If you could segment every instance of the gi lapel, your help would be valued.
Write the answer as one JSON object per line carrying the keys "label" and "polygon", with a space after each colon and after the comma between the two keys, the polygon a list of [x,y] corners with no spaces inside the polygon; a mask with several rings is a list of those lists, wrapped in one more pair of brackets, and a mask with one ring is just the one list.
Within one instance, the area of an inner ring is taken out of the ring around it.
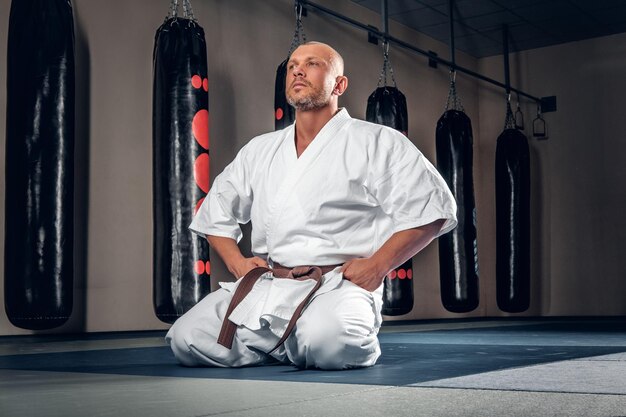
{"label": "gi lapel", "polygon": [[346,109],[341,109],[320,131],[315,138],[308,146],[304,152],[297,159],[296,148],[294,138],[295,128],[295,124],[291,126],[287,134],[281,147],[281,152],[286,152],[291,153],[291,156],[287,155],[285,159],[288,160],[288,167],[285,171],[285,177],[273,198],[273,203],[270,208],[266,228],[268,250],[271,255],[273,247],[275,231],[279,224],[280,219],[287,205],[287,201],[304,172],[319,159],[323,151],[332,140],[348,123],[351,119]]}

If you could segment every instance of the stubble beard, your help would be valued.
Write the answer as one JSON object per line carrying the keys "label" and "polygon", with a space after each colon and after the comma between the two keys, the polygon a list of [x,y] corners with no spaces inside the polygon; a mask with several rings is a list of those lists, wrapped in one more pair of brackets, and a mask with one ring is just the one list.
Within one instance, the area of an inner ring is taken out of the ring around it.
{"label": "stubble beard", "polygon": [[[320,109],[326,107],[330,102],[331,94],[333,86],[332,80],[331,80],[319,89],[314,88],[310,94],[296,98],[290,94],[291,89],[287,90],[286,96],[288,104],[300,111],[308,111]],[[313,87],[309,84],[310,87]]]}

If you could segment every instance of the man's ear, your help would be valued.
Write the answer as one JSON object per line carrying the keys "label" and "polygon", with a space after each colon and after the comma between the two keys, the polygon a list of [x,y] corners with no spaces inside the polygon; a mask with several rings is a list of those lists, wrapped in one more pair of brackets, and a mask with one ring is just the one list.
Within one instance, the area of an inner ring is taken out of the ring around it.
{"label": "man's ear", "polygon": [[333,94],[340,96],[344,93],[348,86],[348,78],[345,76],[337,76],[336,78],[336,82],[335,87],[333,90]]}

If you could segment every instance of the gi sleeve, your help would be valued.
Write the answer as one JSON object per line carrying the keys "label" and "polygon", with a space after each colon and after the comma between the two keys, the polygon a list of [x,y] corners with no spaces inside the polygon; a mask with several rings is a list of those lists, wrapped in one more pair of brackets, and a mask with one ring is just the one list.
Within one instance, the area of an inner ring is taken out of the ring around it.
{"label": "gi sleeve", "polygon": [[195,215],[189,228],[192,232],[204,237],[211,235],[231,238],[239,242],[243,236],[239,223],[244,224],[250,220],[250,212],[252,204],[252,192],[249,171],[246,161],[246,147],[244,147],[230,164],[216,177],[208,194]]}
{"label": "gi sleeve", "polygon": [[[455,200],[445,181],[436,169],[412,143],[403,135],[394,133],[391,138],[382,138],[381,145],[377,150],[378,155],[374,159],[372,172],[379,176],[372,178],[370,191],[384,212],[392,219],[394,227],[393,233],[428,224],[440,219],[446,220],[437,237],[453,229],[457,223],[457,208]],[[390,131],[381,132],[381,136],[390,136]]]}

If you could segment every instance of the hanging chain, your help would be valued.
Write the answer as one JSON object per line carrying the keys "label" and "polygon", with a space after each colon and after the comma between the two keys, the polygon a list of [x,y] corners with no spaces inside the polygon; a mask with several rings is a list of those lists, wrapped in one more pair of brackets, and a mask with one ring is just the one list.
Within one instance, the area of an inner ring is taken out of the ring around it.
{"label": "hanging chain", "polygon": [[450,110],[456,110],[464,113],[464,109],[461,102],[456,90],[456,72],[453,68],[450,71],[450,84],[449,91],[445,107],[445,111]]}
{"label": "hanging chain", "polygon": [[391,77],[393,83],[393,87],[397,87],[392,65],[391,64],[389,56],[389,43],[385,40],[382,45],[383,49],[383,66],[379,78],[378,83],[378,87],[381,88],[381,82],[383,86],[387,86],[387,73],[389,73]]}
{"label": "hanging chain", "polygon": [[171,0],[170,3],[170,10],[169,17],[171,18],[175,18],[177,17],[178,1],[179,0]]}
{"label": "hanging chain", "polygon": [[[183,12],[183,17],[192,21],[196,21],[190,1],[191,0],[182,0]],[[179,0],[170,0],[170,7],[169,18],[178,18],[178,10]]]}
{"label": "hanging chain", "polygon": [[194,16],[193,11],[190,1],[190,0],[183,0],[183,7],[185,18],[187,18],[193,21],[197,21],[196,20]]}
{"label": "hanging chain", "polygon": [[289,51],[288,56],[290,56],[295,49],[300,45],[307,42],[302,22],[302,18],[303,8],[302,4],[296,1],[295,7],[296,17],[296,22],[295,29],[291,45]]}
{"label": "hanging chain", "polygon": [[504,128],[507,129],[515,129],[515,118],[513,113],[512,110],[510,102],[511,98],[511,94],[507,92],[507,107],[505,120],[505,124]]}
{"label": "hanging chain", "polygon": [[514,116],[515,120],[515,128],[519,130],[524,130],[524,117],[520,104],[520,96],[518,91],[517,93],[517,106],[516,111]]}

